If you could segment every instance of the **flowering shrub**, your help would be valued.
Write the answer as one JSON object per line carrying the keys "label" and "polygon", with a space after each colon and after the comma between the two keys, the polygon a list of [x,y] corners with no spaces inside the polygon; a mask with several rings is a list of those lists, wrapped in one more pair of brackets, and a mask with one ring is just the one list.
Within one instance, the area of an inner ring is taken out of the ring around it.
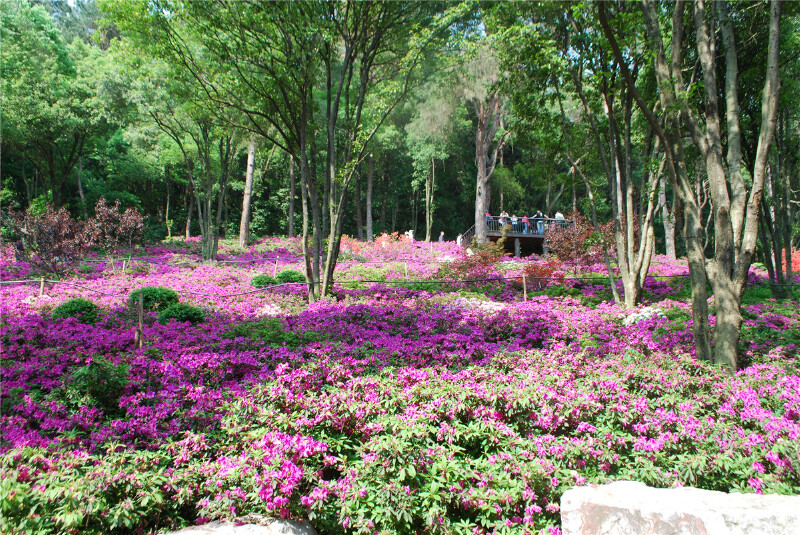
{"label": "flowering shrub", "polygon": [[508,255],[502,245],[492,242],[476,246],[472,254],[468,255],[462,254],[450,262],[442,264],[438,273],[439,278],[447,280],[468,280],[464,287],[471,288],[479,288],[488,290],[495,286],[491,281],[497,281],[502,285],[502,278],[497,268],[497,264],[503,257]]}
{"label": "flowering shrub", "polygon": [[[559,497],[570,486],[629,478],[657,486],[689,485],[722,491],[800,493],[800,380],[796,358],[800,309],[797,302],[755,302],[744,305],[744,337],[750,365],[732,377],[693,359],[690,305],[670,292],[674,285],[654,286],[652,308],[632,313],[597,296],[608,291],[604,267],[593,267],[596,279],[547,285],[522,303],[518,288],[499,278],[527,269],[529,262],[463,262],[459,256],[434,268],[456,264],[462,277],[476,272],[495,278],[504,298],[428,283],[424,289],[399,288],[387,283],[405,278],[404,261],[380,264],[386,284],[363,283],[371,268],[344,266],[336,274],[359,287],[336,287],[337,298],[308,305],[301,286],[242,295],[263,258],[292,270],[296,258],[271,242],[269,251],[251,250],[225,264],[201,265],[183,261],[196,253],[192,246],[151,248],[147,274],[105,270],[100,281],[78,279],[79,286],[55,285],[39,298],[38,287],[3,285],[0,318],[0,467],[0,531],[55,533],[147,533],[251,513],[309,520],[320,532],[559,533]],[[139,321],[123,306],[130,292],[143,282],[170,286],[186,300],[209,311],[203,323],[159,322],[155,311],[145,313],[141,349],[132,335]],[[106,311],[91,325],[38,312],[89,290],[103,291],[97,299]],[[428,263],[441,251],[428,247],[407,249],[419,260],[407,260],[410,274],[435,273]],[[657,273],[677,278],[685,267],[657,258]],[[535,261],[551,274],[559,277],[556,263]],[[589,291],[597,294],[592,308],[583,305]]]}

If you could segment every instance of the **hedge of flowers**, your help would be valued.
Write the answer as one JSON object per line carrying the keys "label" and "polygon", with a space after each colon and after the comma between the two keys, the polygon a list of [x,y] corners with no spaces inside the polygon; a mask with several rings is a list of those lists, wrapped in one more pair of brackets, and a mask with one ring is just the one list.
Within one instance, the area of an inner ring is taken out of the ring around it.
{"label": "hedge of flowers", "polygon": [[[251,275],[297,265],[296,246],[290,242],[265,242],[246,252],[224,251],[231,263],[197,264],[191,249],[152,248],[134,272],[109,263],[90,274],[80,272],[39,296],[39,286],[2,286],[2,410],[0,416],[0,533],[145,533],[253,513],[307,520],[324,533],[559,533],[559,495],[570,486],[630,478],[656,486],[688,485],[722,491],[800,493],[800,384],[796,357],[800,336],[800,308],[796,301],[772,301],[756,287],[744,306],[744,343],[749,366],[732,377],[692,359],[690,312],[678,283],[681,267],[660,258],[658,264],[670,278],[652,278],[648,307],[633,315],[608,301],[601,271],[584,267],[585,278],[536,287],[526,302],[516,274],[527,262],[465,267],[496,278],[488,282],[438,285],[436,277],[457,273],[462,260],[451,244],[419,245],[391,236],[382,245],[347,244],[361,265],[343,263],[338,276],[353,283],[337,287],[336,298],[305,305],[302,287],[287,287],[231,297],[204,295],[250,291]],[[141,348],[135,339],[138,315],[122,305],[128,293],[144,284],[175,288],[183,301],[206,308],[205,323],[159,323],[155,312],[145,313]],[[78,295],[101,305],[94,323],[78,318],[52,318],[51,307]],[[393,285],[393,281],[431,277],[429,285]],[[6,259],[0,269],[25,269]]]}

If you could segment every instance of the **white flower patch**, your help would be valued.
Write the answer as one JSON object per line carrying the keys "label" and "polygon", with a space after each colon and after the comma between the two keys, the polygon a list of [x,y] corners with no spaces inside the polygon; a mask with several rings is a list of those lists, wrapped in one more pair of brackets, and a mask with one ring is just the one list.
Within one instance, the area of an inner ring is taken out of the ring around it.
{"label": "white flower patch", "polygon": [[256,315],[259,317],[275,317],[284,315],[284,311],[278,306],[274,304],[268,304],[256,311]]}
{"label": "white flower patch", "polygon": [[33,306],[38,306],[48,304],[52,302],[54,298],[46,294],[39,296],[34,295],[25,298],[21,300],[22,303]]}
{"label": "white flower patch", "polygon": [[665,317],[664,313],[659,309],[649,306],[643,308],[636,312],[630,314],[625,317],[622,322],[624,326],[630,326],[638,323],[643,320],[651,318],[655,316],[661,317]]}
{"label": "white flower patch", "polygon": [[479,299],[459,297],[449,302],[448,305],[457,308],[479,313],[483,315],[494,315],[505,311],[507,307],[503,303],[492,301],[487,301]]}

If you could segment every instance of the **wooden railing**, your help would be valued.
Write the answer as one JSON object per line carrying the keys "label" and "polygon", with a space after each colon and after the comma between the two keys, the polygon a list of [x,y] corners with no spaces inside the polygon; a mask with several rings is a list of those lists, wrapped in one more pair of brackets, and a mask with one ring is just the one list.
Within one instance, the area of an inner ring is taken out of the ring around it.
{"label": "wooden railing", "polygon": [[[544,237],[547,229],[554,225],[567,226],[572,224],[572,220],[551,218],[528,218],[528,224],[524,223],[521,217],[517,217],[515,222],[512,217],[489,216],[486,218],[487,232],[491,235],[496,235],[502,232],[504,226],[508,235],[525,235],[533,237]],[[474,225],[461,235],[461,245],[466,248],[470,245],[475,235],[475,227]]]}

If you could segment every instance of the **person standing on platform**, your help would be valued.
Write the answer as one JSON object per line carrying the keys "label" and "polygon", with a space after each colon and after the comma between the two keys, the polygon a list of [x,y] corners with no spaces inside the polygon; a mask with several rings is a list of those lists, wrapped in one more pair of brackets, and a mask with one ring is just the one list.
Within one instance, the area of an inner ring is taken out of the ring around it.
{"label": "person standing on platform", "polygon": [[544,234],[544,224],[542,211],[538,210],[534,216],[534,221],[536,226],[536,230],[537,234]]}
{"label": "person standing on platform", "polygon": [[503,210],[500,215],[500,223],[501,227],[505,227],[508,223],[509,215],[506,211]]}
{"label": "person standing on platform", "polygon": [[522,216],[522,221],[523,233],[526,234],[529,232],[530,225],[529,227],[529,221],[526,215]]}

